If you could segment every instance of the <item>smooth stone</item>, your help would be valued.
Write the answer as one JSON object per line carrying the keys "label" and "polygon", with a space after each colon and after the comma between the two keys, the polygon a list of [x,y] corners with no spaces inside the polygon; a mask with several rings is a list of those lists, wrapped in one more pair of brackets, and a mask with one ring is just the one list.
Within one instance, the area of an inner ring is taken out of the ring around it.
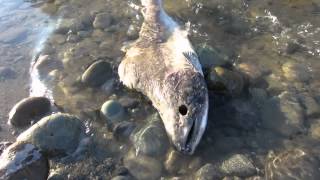
{"label": "smooth stone", "polygon": [[3,151],[0,157],[0,179],[13,180],[27,179],[38,180],[46,180],[48,176],[49,170],[49,164],[47,158],[44,157],[41,152],[38,148],[31,144],[26,143],[16,142]]}
{"label": "smooth stone", "polygon": [[303,109],[300,104],[297,98],[292,93],[284,92],[278,96],[273,97],[266,101],[261,110],[262,124],[264,127],[272,130],[285,136],[290,136],[305,131],[304,122]]}
{"label": "smooth stone", "polygon": [[133,144],[137,154],[141,154],[151,156],[160,156],[164,155],[169,147],[169,141],[167,135],[160,118],[156,113],[155,115],[151,115],[151,118],[147,121],[150,122],[150,123],[141,128],[137,133],[133,135],[132,142]]}
{"label": "smooth stone", "polygon": [[320,104],[316,101],[317,100],[310,95],[311,94],[305,93],[301,93],[303,94],[299,94],[298,97],[300,101],[305,109],[305,113],[307,116],[308,117],[312,118],[320,116]]}
{"label": "smooth stone", "polygon": [[24,132],[17,137],[17,141],[22,141],[29,142],[35,145],[41,149],[45,153],[50,156],[61,156],[73,153],[77,148],[81,140],[84,136],[85,130],[84,126],[80,120],[75,116],[69,114],[61,113],[57,113],[43,118]]}
{"label": "smooth stone", "polygon": [[48,55],[43,55],[41,54],[36,61],[35,65],[34,63],[33,71],[34,69],[38,70],[38,71],[40,78],[43,78],[47,76],[49,72],[55,69],[63,69],[63,66],[61,62],[53,58],[52,56]]}
{"label": "smooth stone", "polygon": [[58,8],[54,3],[45,3],[42,7],[41,5],[41,9],[43,12],[48,14],[51,15],[55,14],[57,12]]}
{"label": "smooth stone", "polygon": [[263,73],[263,70],[258,66],[254,64],[244,63],[240,63],[237,67],[239,71],[243,73],[248,79],[249,81],[249,83],[254,84],[260,81],[262,77]]}
{"label": "smooth stone", "polygon": [[77,35],[73,34],[69,34],[67,37],[66,41],[70,43],[76,43],[80,41],[80,37]]}
{"label": "smooth stone", "polygon": [[17,74],[12,68],[8,67],[0,67],[0,80],[3,80],[12,79],[16,78]]}
{"label": "smooth stone", "polygon": [[251,160],[247,157],[241,154],[236,154],[223,161],[220,167],[221,172],[229,176],[233,176],[246,177],[252,176],[256,174],[258,172],[252,163],[252,160]]}
{"label": "smooth stone", "polygon": [[285,77],[290,81],[299,81],[304,82],[310,80],[311,76],[310,70],[303,64],[294,62],[288,62],[282,65],[282,70],[284,74]]}
{"label": "smooth stone", "polygon": [[56,33],[61,34],[66,34],[70,31],[72,32],[76,32],[80,31],[84,29],[84,25],[77,19],[64,18],[59,25],[59,26],[55,31]]}
{"label": "smooth stone", "polygon": [[8,124],[12,125],[16,127],[24,127],[30,125],[31,125],[31,123],[39,118],[41,118],[45,115],[49,113],[51,108],[51,104],[49,99],[45,97],[29,97],[22,100],[15,105],[11,110],[9,114],[9,117]]}
{"label": "smooth stone", "polygon": [[296,149],[291,149],[283,151],[276,155],[272,153],[269,153],[265,169],[265,179],[293,179],[318,180],[320,176],[320,172],[319,170],[320,164],[319,160],[316,155],[308,151],[298,148],[294,148]]}
{"label": "smooth stone", "polygon": [[121,141],[125,141],[129,140],[129,139],[131,135],[134,131],[136,127],[135,123],[126,121],[125,121],[116,124],[113,129],[113,135],[116,139]]}
{"label": "smooth stone", "polygon": [[162,167],[161,162],[153,158],[146,156],[140,155],[136,156],[136,154],[131,152],[124,160],[124,164],[126,168],[127,167],[130,172],[136,179],[143,180],[157,180],[161,177]]}
{"label": "smooth stone", "polygon": [[105,118],[109,121],[109,123],[113,124],[124,120],[125,115],[125,111],[122,105],[118,102],[114,100],[107,100],[102,106],[100,110],[100,111]]}
{"label": "smooth stone", "polygon": [[209,163],[206,164],[199,169],[197,171],[195,175],[195,179],[198,180],[206,180],[221,179],[223,177],[221,173],[219,172],[218,168],[213,165]]}
{"label": "smooth stone", "polygon": [[90,65],[83,74],[81,78],[81,80],[83,83],[93,87],[98,87],[102,85],[109,79],[112,77],[112,69],[111,65],[107,62],[100,60],[101,61],[97,61]]}
{"label": "smooth stone", "polygon": [[320,119],[316,119],[315,121],[314,119],[310,126],[309,133],[311,136],[313,138],[317,140],[320,139]]}
{"label": "smooth stone", "polygon": [[90,31],[78,31],[77,34],[79,36],[82,38],[86,38],[90,36],[92,32]]}
{"label": "smooth stone", "polygon": [[172,150],[172,151],[168,153],[166,160],[164,163],[164,166],[167,171],[172,174],[174,174],[178,172],[181,168],[181,166],[184,162],[183,161],[183,156],[178,152],[174,150]]}
{"label": "smooth stone", "polygon": [[207,44],[200,44],[196,49],[197,55],[198,53],[200,63],[204,69],[209,69],[218,66],[223,66],[231,63],[231,61],[229,57],[225,54],[215,49],[209,45]]}
{"label": "smooth stone", "polygon": [[231,71],[222,67],[217,67],[210,69],[210,72],[207,78],[207,82],[209,90],[219,93],[229,94],[235,96],[241,94],[244,88],[245,83],[243,78],[241,74],[237,72],[233,71]]}
{"label": "smooth stone", "polygon": [[110,13],[100,13],[98,14],[97,14],[95,18],[93,23],[93,27],[96,28],[104,29],[110,26],[112,21],[112,18]]}
{"label": "smooth stone", "polygon": [[64,35],[59,34],[55,34],[51,36],[49,42],[56,45],[61,45],[65,43],[66,41],[66,36]]}

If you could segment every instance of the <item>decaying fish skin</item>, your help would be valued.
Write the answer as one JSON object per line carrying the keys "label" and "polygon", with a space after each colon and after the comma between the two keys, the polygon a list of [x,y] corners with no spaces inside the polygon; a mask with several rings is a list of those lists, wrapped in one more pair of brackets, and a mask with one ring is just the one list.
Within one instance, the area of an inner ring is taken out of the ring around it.
{"label": "decaying fish skin", "polygon": [[187,32],[181,29],[175,21],[163,10],[161,0],[140,0],[143,7],[144,21],[138,39],[128,50],[118,69],[119,76],[123,84],[144,94],[152,101],[153,105],[158,111],[162,119],[168,135],[177,150],[186,154],[193,154],[205,130],[207,122],[208,106],[208,93],[202,70],[197,56],[187,36]]}

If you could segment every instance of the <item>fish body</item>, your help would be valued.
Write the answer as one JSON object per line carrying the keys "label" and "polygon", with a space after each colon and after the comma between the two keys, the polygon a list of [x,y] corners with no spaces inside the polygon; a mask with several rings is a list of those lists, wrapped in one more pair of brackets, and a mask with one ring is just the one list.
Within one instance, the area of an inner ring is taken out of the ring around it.
{"label": "fish body", "polygon": [[118,68],[118,72],[121,82],[129,88],[134,89],[142,93],[152,101],[153,105],[158,111],[163,122],[167,133],[171,141],[179,152],[187,154],[193,154],[205,130],[207,122],[208,106],[208,93],[201,66],[197,56],[187,36],[187,32],[179,27],[179,25],[163,10],[161,0],[141,0],[142,6],[144,7],[143,11],[144,19],[137,41],[128,49],[124,58]]}

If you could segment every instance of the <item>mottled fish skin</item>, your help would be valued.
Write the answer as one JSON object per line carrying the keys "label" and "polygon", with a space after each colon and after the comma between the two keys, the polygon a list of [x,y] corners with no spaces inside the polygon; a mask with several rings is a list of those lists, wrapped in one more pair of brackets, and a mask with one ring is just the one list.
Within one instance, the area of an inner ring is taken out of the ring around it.
{"label": "mottled fish skin", "polygon": [[181,29],[177,23],[163,10],[161,0],[141,0],[143,8],[144,20],[138,39],[128,50],[118,69],[120,80],[129,88],[134,89],[144,94],[152,101],[153,105],[158,111],[163,121],[167,134],[178,151],[187,154],[193,154],[205,130],[207,122],[208,106],[208,93],[202,70],[197,56],[187,36],[187,32]]}

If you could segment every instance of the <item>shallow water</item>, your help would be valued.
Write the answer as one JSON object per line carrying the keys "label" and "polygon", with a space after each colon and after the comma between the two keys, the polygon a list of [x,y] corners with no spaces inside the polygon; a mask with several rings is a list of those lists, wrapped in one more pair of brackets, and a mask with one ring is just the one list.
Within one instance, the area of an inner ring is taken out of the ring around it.
{"label": "shallow water", "polygon": [[[245,90],[229,95],[221,94],[210,91],[210,107],[207,129],[197,150],[193,156],[183,156],[176,162],[177,170],[165,169],[163,163],[167,156],[150,157],[161,164],[160,170],[152,170],[160,174],[156,178],[164,177],[168,178],[172,177],[191,178],[202,165],[209,163],[217,166],[234,154],[242,154],[248,157],[257,170],[249,175],[227,173],[227,176],[240,176],[244,178],[290,179],[283,171],[288,173],[290,164],[284,164],[281,170],[276,171],[279,175],[272,171],[273,156],[295,148],[300,148],[314,161],[319,161],[320,115],[320,37],[320,0],[285,0],[281,1],[245,0],[184,0],[172,1],[166,0],[164,6],[167,12],[182,26],[189,30],[192,43],[197,50],[210,46],[216,53],[216,57],[210,57],[208,62],[202,62],[205,71],[218,64],[233,70],[240,68],[240,64],[254,65],[251,71],[256,72],[257,80],[246,85]],[[139,1],[93,0],[88,2],[84,0],[26,1],[0,0],[0,56],[1,66],[11,66],[17,73],[17,78],[0,80],[1,112],[1,121],[0,140],[13,140],[14,137],[6,124],[7,114],[15,102],[29,95],[44,95],[52,99],[61,111],[78,115],[86,123],[88,135],[92,137],[92,146],[85,157],[68,165],[57,160],[52,162],[52,171],[59,169],[70,178],[109,178],[113,176],[107,167],[93,168],[97,165],[108,164],[111,158],[117,164],[122,164],[122,159],[131,159],[134,148],[129,141],[119,141],[113,138],[111,128],[97,112],[106,100],[113,99],[126,104],[127,121],[135,122],[139,128],[148,123],[149,116],[156,113],[149,101],[141,95],[122,86],[118,79],[117,68],[124,54],[123,47],[136,39],[143,19],[139,9]],[[112,64],[113,74],[102,88],[91,88],[80,83],[79,79],[88,66],[97,60],[104,60]],[[104,12],[109,13],[112,22],[102,31],[92,26],[95,15]],[[320,177],[310,169],[315,168],[308,160],[298,163],[297,170],[311,172],[311,179],[316,179]],[[34,67],[34,62],[44,55],[48,55],[49,60]],[[306,176],[292,174],[298,179]],[[142,174],[147,174],[149,170],[141,170]],[[142,160],[154,162],[147,157]],[[173,149],[169,148],[167,155]]]}

